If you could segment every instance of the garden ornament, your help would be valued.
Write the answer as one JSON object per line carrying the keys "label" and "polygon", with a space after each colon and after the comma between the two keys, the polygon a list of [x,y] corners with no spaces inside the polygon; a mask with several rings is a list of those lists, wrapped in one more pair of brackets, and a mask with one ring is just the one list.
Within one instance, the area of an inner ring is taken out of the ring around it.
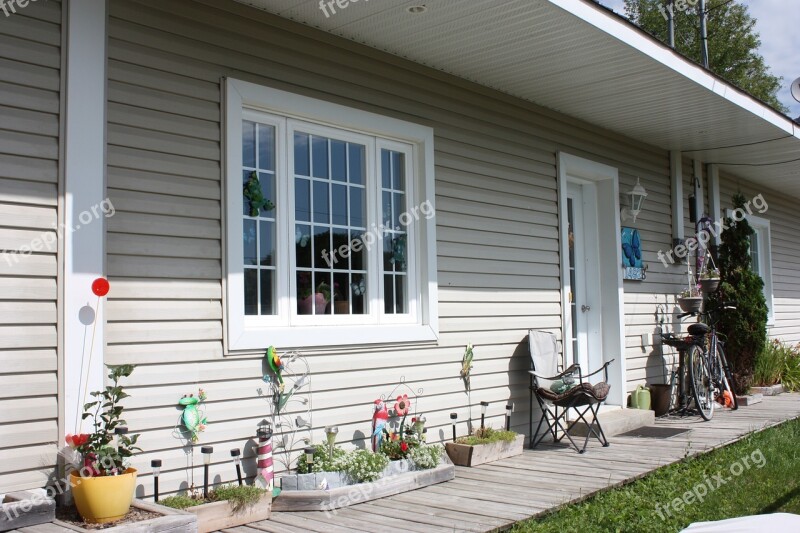
{"label": "garden ornament", "polygon": [[380,399],[374,400],[374,411],[372,419],[372,447],[374,452],[379,451],[383,435],[383,431],[388,422],[389,416],[388,409],[385,403]]}
{"label": "garden ornament", "polygon": [[269,211],[275,208],[274,204],[269,200],[264,197],[259,179],[256,171],[252,171],[247,182],[244,187],[244,195],[249,201],[251,217],[257,217],[262,208]]}
{"label": "garden ornament", "polygon": [[470,344],[468,344],[464,353],[462,361],[462,368],[460,372],[461,377],[464,382],[466,390],[470,391],[471,388],[470,383],[470,373],[472,368],[473,354],[473,346]]}
{"label": "garden ornament", "polygon": [[179,405],[184,406],[182,417],[183,424],[191,436],[191,442],[198,442],[199,438],[199,433],[206,429],[207,421],[204,415],[198,408],[199,404],[205,401],[207,396],[203,389],[199,389],[197,397],[191,394],[183,397],[179,400]]}

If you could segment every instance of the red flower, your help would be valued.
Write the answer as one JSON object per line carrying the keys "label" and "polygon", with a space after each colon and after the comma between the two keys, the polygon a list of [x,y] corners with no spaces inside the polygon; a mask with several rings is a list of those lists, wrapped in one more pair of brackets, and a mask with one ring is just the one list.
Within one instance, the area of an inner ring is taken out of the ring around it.
{"label": "red flower", "polygon": [[67,434],[65,438],[66,444],[70,446],[71,448],[76,449],[86,444],[89,440],[89,434],[81,434],[75,435]]}
{"label": "red flower", "polygon": [[404,441],[400,443],[400,447],[403,452],[404,452],[408,451],[409,445],[407,444],[408,443]]}

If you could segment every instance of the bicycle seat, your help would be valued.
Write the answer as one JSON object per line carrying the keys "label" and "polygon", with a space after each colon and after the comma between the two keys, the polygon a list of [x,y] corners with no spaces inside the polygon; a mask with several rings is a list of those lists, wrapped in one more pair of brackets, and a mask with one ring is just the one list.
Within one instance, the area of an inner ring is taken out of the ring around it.
{"label": "bicycle seat", "polygon": [[690,335],[697,337],[701,337],[707,334],[710,330],[709,326],[703,323],[695,323],[688,326],[687,330]]}

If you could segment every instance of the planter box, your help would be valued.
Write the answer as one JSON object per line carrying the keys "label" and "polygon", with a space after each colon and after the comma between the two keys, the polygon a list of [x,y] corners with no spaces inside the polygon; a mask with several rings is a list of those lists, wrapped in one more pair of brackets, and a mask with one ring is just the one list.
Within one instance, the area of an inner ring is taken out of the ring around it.
{"label": "planter box", "polygon": [[[134,499],[130,507],[163,515],[159,517],[138,522],[132,522],[100,530],[104,533],[198,533],[198,522],[196,516],[185,511],[170,508],[151,502]],[[87,529],[59,520],[54,520],[53,524],[73,531],[86,532],[97,532],[97,529]]]}
{"label": "planter box", "polygon": [[492,443],[473,446],[451,442],[446,443],[446,451],[452,462],[456,465],[469,467],[491,462],[521,454],[523,450],[525,435],[519,434],[512,442],[500,441]]}
{"label": "planter box", "polygon": [[0,531],[7,531],[53,521],[55,517],[55,501],[47,497],[43,490],[23,491],[8,493],[2,500],[2,509],[0,509]]}
{"label": "planter box", "polygon": [[[320,472],[318,473],[286,475],[280,478],[281,482],[280,487],[282,491],[311,490],[322,489],[323,483],[327,486],[326,490],[350,486],[357,484],[346,474],[342,472]],[[381,474],[381,478],[402,474],[413,470],[413,463],[404,458],[403,460],[391,461]]]}
{"label": "planter box", "polygon": [[233,506],[227,501],[214,502],[188,508],[185,510],[197,517],[197,532],[202,533],[207,533],[228,528],[244,525],[248,523],[266,520],[271,516],[272,498],[271,492],[267,492],[261,498],[258,503],[235,512]]}
{"label": "planter box", "polygon": [[451,480],[455,478],[455,467],[451,464],[441,464],[435,468],[427,470],[408,471],[398,474],[385,476],[373,482],[362,483],[324,490],[282,490],[281,494],[273,501],[272,508],[276,511],[329,511],[372,500]]}

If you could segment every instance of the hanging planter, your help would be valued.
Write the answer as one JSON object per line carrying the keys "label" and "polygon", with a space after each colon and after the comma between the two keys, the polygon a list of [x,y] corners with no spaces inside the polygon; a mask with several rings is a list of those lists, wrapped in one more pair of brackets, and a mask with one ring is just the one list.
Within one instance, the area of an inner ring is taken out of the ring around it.
{"label": "hanging planter", "polygon": [[678,298],[678,303],[680,307],[685,313],[689,313],[700,312],[703,302],[703,298],[700,296],[683,296]]}
{"label": "hanging planter", "polygon": [[721,282],[720,278],[708,278],[706,279],[701,279],[699,282],[701,290],[706,295],[714,293],[718,288]]}

